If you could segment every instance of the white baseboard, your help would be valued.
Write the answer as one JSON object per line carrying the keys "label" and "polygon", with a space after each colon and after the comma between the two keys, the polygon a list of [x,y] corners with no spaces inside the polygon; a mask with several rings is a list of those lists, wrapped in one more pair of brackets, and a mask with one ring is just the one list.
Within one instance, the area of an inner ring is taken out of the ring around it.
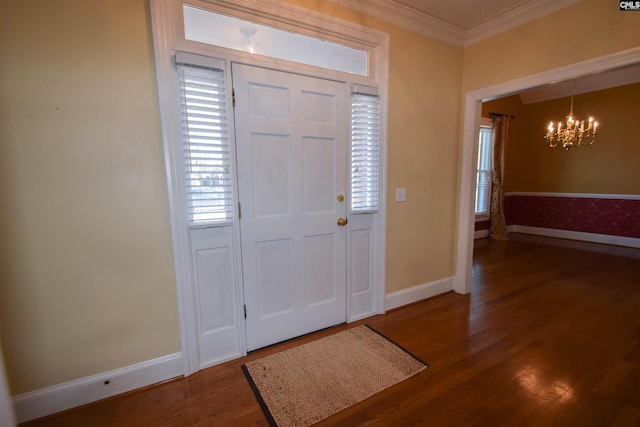
{"label": "white baseboard", "polygon": [[483,230],[476,230],[474,233],[474,240],[477,239],[489,237],[489,229],[485,229]]}
{"label": "white baseboard", "polygon": [[396,308],[415,302],[453,290],[453,277],[450,277],[402,290],[390,293],[385,296],[385,310],[388,310]]}
{"label": "white baseboard", "polygon": [[176,353],[114,370],[83,378],[14,396],[13,400],[17,421],[21,423],[92,402],[183,375],[184,369],[181,353]]}
{"label": "white baseboard", "polygon": [[551,237],[567,239],[584,241],[603,244],[622,246],[636,248],[640,248],[640,238],[632,238],[619,236],[590,233],[546,228],[517,225],[511,225],[507,227],[509,232],[513,232]]}

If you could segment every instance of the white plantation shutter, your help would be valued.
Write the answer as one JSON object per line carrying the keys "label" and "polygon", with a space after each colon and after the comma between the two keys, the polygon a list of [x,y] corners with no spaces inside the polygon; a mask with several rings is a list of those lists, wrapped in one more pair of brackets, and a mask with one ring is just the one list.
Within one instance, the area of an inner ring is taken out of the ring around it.
{"label": "white plantation shutter", "polygon": [[378,211],[379,205],[379,174],[380,170],[379,159],[380,154],[379,143],[379,99],[374,88],[357,87],[351,98],[352,105],[351,152],[351,212],[356,213],[374,213]]}
{"label": "white plantation shutter", "polygon": [[491,157],[493,141],[493,128],[489,126],[481,126],[479,138],[477,173],[476,199],[475,210],[475,215],[484,215],[489,214],[489,205],[491,185],[491,176],[492,170],[491,161]]}
{"label": "white plantation shutter", "polygon": [[219,60],[178,53],[176,57],[179,79],[180,107],[182,127],[188,217],[191,225],[196,225],[231,220],[233,211],[232,206],[233,201],[228,128],[227,103],[224,63]]}

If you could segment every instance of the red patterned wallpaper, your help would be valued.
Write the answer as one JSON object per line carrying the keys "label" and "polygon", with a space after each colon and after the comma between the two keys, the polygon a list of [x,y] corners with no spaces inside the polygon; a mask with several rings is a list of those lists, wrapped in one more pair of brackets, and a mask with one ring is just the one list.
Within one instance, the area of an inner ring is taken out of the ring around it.
{"label": "red patterned wallpaper", "polygon": [[620,236],[636,238],[640,238],[640,200],[600,198],[565,197],[534,196],[528,195],[506,195],[505,200],[505,213],[508,226],[514,224],[527,226]]}

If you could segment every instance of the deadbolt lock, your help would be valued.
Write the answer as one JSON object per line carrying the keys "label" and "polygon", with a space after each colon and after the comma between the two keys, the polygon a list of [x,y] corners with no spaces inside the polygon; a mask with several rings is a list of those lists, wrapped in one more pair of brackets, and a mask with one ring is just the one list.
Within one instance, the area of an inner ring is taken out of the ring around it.
{"label": "deadbolt lock", "polygon": [[344,200],[344,195],[342,194],[338,194],[337,197],[337,201],[339,202],[343,202]]}

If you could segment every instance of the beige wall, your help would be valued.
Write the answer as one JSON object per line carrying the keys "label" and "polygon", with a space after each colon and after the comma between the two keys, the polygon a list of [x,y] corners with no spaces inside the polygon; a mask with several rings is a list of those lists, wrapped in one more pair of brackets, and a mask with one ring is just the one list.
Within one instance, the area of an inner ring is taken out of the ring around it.
{"label": "beige wall", "polygon": [[[180,350],[169,222],[148,7],[146,0],[5,0],[0,3],[0,171],[1,176],[0,245],[0,330],[13,393],[21,393],[171,353]],[[391,34],[389,122],[387,293],[453,276],[456,232],[461,87],[474,89],[639,45],[638,14],[611,12],[602,0],[590,0],[464,50],[320,0],[290,0],[297,4]],[[395,187],[407,187],[407,203],[394,203]],[[558,40],[574,48],[566,55],[558,54]]]}
{"label": "beige wall", "polygon": [[634,123],[640,115],[640,83],[574,96],[574,112],[577,118],[586,119],[591,115],[595,116],[601,125],[593,146],[572,149],[568,151],[558,147],[551,149],[543,138],[549,121],[564,120],[570,108],[570,98],[566,97],[555,100],[522,105],[518,95],[483,103],[483,116],[492,111],[516,116],[507,152],[505,175],[505,191],[611,194],[640,194],[640,168],[637,163],[640,158],[640,130]]}
{"label": "beige wall", "polygon": [[617,2],[598,0],[584,0],[578,3],[469,47],[465,51],[464,91],[467,92],[501,83],[620,51],[640,46],[640,14],[636,12],[620,12]]}
{"label": "beige wall", "polygon": [[12,393],[18,394],[180,351],[172,254],[148,7],[144,0],[1,1],[0,10],[0,174],[0,330]]}

